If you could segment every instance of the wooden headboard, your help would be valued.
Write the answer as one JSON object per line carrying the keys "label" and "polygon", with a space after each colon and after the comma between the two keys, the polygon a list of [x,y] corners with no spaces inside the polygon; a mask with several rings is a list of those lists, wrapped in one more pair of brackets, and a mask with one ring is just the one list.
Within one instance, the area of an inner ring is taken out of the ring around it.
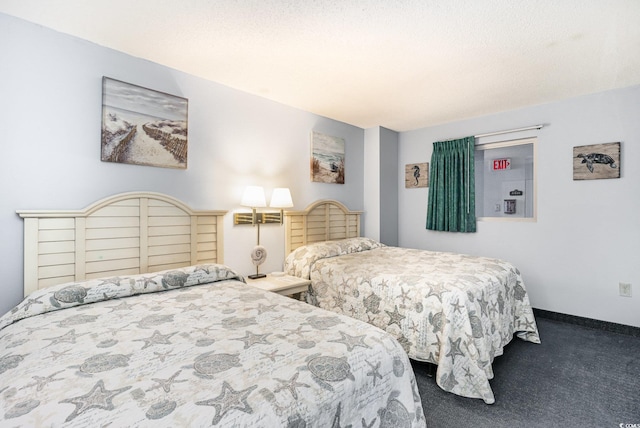
{"label": "wooden headboard", "polygon": [[195,211],[176,199],[163,194],[148,192],[132,192],[115,195],[99,201],[81,210],[22,210],[17,212],[24,220],[24,288],[25,296],[35,290],[52,285],[106,276],[146,273],[204,263],[223,263],[223,217],[226,211]]}
{"label": "wooden headboard", "polygon": [[321,241],[336,240],[360,236],[360,217],[363,211],[351,211],[337,200],[320,200],[311,204],[303,211],[285,211],[285,256],[299,247],[308,244]]}

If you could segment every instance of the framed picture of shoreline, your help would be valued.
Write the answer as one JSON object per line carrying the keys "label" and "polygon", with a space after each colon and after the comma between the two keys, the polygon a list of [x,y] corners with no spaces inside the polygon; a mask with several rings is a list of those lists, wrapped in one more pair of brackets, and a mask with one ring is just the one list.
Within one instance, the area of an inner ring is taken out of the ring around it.
{"label": "framed picture of shoreline", "polygon": [[310,161],[311,181],[315,182],[341,184],[345,184],[345,140],[340,137],[330,136],[313,130],[311,138],[311,157]]}
{"label": "framed picture of shoreline", "polygon": [[101,161],[169,168],[187,169],[188,138],[187,122],[188,108],[188,99],[149,89],[103,76],[102,83]]}

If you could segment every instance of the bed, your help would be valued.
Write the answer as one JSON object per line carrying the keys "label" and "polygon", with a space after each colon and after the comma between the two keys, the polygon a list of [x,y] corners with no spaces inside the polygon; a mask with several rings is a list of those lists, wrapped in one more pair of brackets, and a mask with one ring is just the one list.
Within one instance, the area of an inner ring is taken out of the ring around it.
{"label": "bed", "polygon": [[[0,319],[0,426],[288,426],[391,426],[424,427],[425,420],[411,365],[401,346],[393,337],[370,325],[247,285],[241,275],[218,261],[222,256],[222,235],[217,231],[222,212],[195,211],[164,194],[132,193],[108,198],[82,211],[20,212],[37,223],[25,229],[25,249],[36,253],[37,281],[24,286],[32,289],[24,300]],[[112,248],[99,257],[94,240],[123,239],[122,234],[139,243],[129,251],[115,250],[125,262],[121,269]],[[73,246],[51,244],[53,223],[63,223],[75,233],[53,233],[73,241]],[[58,258],[56,269],[43,269],[53,262],[42,257],[43,250],[50,254],[74,254]],[[114,232],[124,220],[126,232],[96,233],[106,224]],[[52,284],[51,271],[73,280]],[[99,268],[88,264],[93,259],[110,261]],[[156,271],[154,267],[168,264],[170,268]],[[73,269],[62,269],[73,259]],[[124,205],[128,214],[119,220]],[[26,243],[35,237],[40,243]]]}
{"label": "bed", "polygon": [[496,402],[489,381],[493,376],[492,362],[515,335],[526,341],[540,343],[539,335],[531,306],[520,272],[511,264],[503,260],[459,254],[391,247],[360,236],[359,220],[360,212],[351,211],[337,201],[323,200],[310,205],[306,210],[284,213],[287,238],[285,268],[287,273],[312,280],[306,301],[319,307],[375,325],[393,335],[402,345],[411,359],[437,364],[436,382],[444,390],[462,396],[482,399],[489,404]]}

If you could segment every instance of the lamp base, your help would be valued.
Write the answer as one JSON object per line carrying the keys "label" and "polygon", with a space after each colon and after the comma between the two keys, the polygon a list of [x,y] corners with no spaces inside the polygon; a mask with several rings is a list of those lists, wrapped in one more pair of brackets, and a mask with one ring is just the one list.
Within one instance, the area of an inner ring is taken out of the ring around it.
{"label": "lamp base", "polygon": [[255,279],[264,278],[268,275],[264,274],[255,274],[251,275],[248,275],[249,280],[250,279]]}

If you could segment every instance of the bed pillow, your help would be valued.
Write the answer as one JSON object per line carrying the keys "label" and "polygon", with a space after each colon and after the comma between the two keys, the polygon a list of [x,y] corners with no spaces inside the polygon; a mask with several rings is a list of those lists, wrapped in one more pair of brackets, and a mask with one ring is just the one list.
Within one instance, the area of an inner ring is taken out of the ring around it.
{"label": "bed pillow", "polygon": [[197,285],[232,279],[244,281],[243,277],[225,265],[217,264],[206,264],[145,274],[140,274],[127,276],[102,278],[62,284],[34,291],[19,304],[10,311],[0,318],[0,330],[16,321],[36,315],[61,309],[100,301]]}
{"label": "bed pillow", "polygon": [[384,246],[385,245],[369,238],[359,237],[333,241],[324,241],[306,245],[298,248],[292,252],[285,258],[284,269],[287,274],[307,279],[310,279],[310,274],[311,266],[318,260],[331,257],[358,252],[366,251]]}

